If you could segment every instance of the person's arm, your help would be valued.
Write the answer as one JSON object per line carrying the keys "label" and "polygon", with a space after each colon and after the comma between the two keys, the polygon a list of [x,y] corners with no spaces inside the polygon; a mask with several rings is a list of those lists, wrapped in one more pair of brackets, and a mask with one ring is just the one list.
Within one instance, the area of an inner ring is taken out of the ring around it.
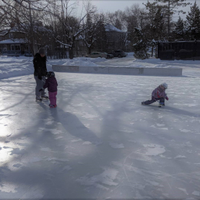
{"label": "person's arm", "polygon": [[48,87],[48,79],[46,79],[46,81],[44,85],[43,86],[44,89]]}
{"label": "person's arm", "polygon": [[47,74],[47,70],[46,63],[47,59],[45,55],[45,76]]}
{"label": "person's arm", "polygon": [[169,100],[169,99],[166,93],[164,91],[165,97],[163,97],[167,100]]}

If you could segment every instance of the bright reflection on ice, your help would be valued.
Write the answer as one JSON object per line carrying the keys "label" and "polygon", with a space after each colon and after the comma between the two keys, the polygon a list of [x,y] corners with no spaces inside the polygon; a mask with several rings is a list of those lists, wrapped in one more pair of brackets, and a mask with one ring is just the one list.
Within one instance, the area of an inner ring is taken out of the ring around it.
{"label": "bright reflection on ice", "polygon": [[11,156],[10,153],[13,149],[9,147],[5,146],[5,143],[0,143],[0,167],[3,161],[3,163],[7,161],[8,161]]}
{"label": "bright reflection on ice", "polygon": [[0,137],[4,137],[8,135],[9,135],[8,127],[4,125],[0,124],[0,128],[1,132]]}
{"label": "bright reflection on ice", "polygon": [[13,184],[5,182],[6,183],[1,183],[0,187],[0,191],[2,192],[6,192],[9,193],[7,192],[12,193],[16,193],[17,191],[16,190],[16,186]]}

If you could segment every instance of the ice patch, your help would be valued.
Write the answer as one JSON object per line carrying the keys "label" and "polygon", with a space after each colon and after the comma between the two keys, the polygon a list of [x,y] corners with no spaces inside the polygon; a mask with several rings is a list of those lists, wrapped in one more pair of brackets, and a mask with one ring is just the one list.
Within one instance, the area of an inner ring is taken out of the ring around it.
{"label": "ice patch", "polygon": [[177,188],[182,191],[187,195],[189,195],[186,190],[187,189],[181,188]]}
{"label": "ice patch", "polygon": [[154,125],[151,125],[152,128],[160,129],[165,130],[170,130],[166,127],[161,127],[159,123],[159,126],[157,123],[158,127]]}
{"label": "ice patch", "polygon": [[92,143],[88,141],[84,141],[86,142],[83,142],[83,145],[88,145],[92,144]]}
{"label": "ice patch", "polygon": [[199,105],[195,104],[191,104],[187,103],[188,104],[180,103],[173,103],[173,105],[178,106],[182,105],[180,106],[190,107],[197,107]]}
{"label": "ice patch", "polygon": [[63,173],[64,171],[68,171],[72,169],[70,166],[65,166],[64,168],[57,172],[59,173]]}
{"label": "ice patch", "polygon": [[74,143],[82,141],[82,139],[75,139],[70,141],[72,142],[73,143]]}
{"label": "ice patch", "polygon": [[108,144],[113,148],[124,148],[124,146],[121,142],[120,144],[111,142],[111,143]]}
{"label": "ice patch", "polygon": [[159,127],[165,126],[165,124],[157,124],[159,123],[155,124]]}
{"label": "ice patch", "polygon": [[4,143],[0,143],[1,146],[0,151],[0,164],[2,161],[2,163],[7,161],[12,157],[11,153],[13,149],[14,148],[2,146],[3,144]]}
{"label": "ice patch", "polygon": [[46,119],[46,123],[44,124],[48,125],[52,125],[55,121],[52,119]]}
{"label": "ice patch", "polygon": [[119,172],[117,170],[109,168],[105,168],[103,173],[101,173],[101,174],[90,177],[89,176],[89,175],[82,177],[78,178],[80,179],[75,180],[82,185],[91,186],[99,187],[100,185],[104,187],[105,187],[105,185],[111,186],[115,186],[119,184],[113,180],[116,180],[117,176]]}
{"label": "ice patch", "polygon": [[200,196],[200,192],[196,191],[193,191],[192,194],[196,196]]}
{"label": "ice patch", "polygon": [[30,157],[28,161],[28,162],[32,163],[41,161],[42,159],[38,157],[31,157],[33,158]]}
{"label": "ice patch", "polygon": [[185,143],[185,146],[188,147],[192,147],[191,141],[190,143],[189,141]]}
{"label": "ice patch", "polygon": [[180,129],[181,132],[186,132],[184,133],[191,132],[191,130],[184,129]]}
{"label": "ice patch", "polygon": [[12,193],[16,193],[17,191],[16,190],[16,186],[12,184],[8,183],[1,183],[0,187],[0,191],[3,192]]}
{"label": "ice patch", "polygon": [[64,137],[60,136],[55,138],[56,140],[61,139]]}
{"label": "ice patch", "polygon": [[1,137],[3,137],[7,136],[11,133],[8,132],[8,128],[7,125],[3,124],[2,126],[0,123]]}
{"label": "ice patch", "polygon": [[173,159],[177,159],[186,158],[186,156],[180,155],[177,156]]}
{"label": "ice patch", "polygon": [[150,184],[156,187],[160,185],[160,183],[153,181],[149,181]]}
{"label": "ice patch", "polygon": [[41,151],[51,152],[52,150],[50,148],[46,147],[47,148],[41,148]]}
{"label": "ice patch", "polygon": [[18,198],[21,199],[39,199],[43,198],[44,195],[43,194],[42,188],[38,188],[41,186],[32,186],[28,188],[26,188],[25,193],[22,197],[23,198]]}
{"label": "ice patch", "polygon": [[64,159],[54,158],[48,158],[45,160],[50,161],[55,161],[64,162],[68,162],[69,160],[68,159]]}
{"label": "ice patch", "polygon": [[98,116],[87,113],[84,113],[83,111],[82,116],[82,117],[87,118],[85,119],[91,120],[95,118],[98,118],[96,117]]}
{"label": "ice patch", "polygon": [[142,153],[148,156],[156,156],[164,153],[165,151],[165,147],[160,145],[154,144],[144,144],[143,147],[144,145],[145,149],[142,149],[136,152],[141,153]]}

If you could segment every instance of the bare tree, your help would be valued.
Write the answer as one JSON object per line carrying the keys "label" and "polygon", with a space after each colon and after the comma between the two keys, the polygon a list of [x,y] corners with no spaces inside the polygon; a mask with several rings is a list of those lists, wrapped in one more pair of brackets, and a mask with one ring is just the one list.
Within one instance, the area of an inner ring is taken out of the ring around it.
{"label": "bare tree", "polygon": [[49,12],[52,16],[52,18],[55,23],[55,30],[54,28],[55,34],[55,39],[57,43],[58,43],[65,48],[69,48],[69,55],[70,59],[73,59],[74,55],[74,49],[76,40],[80,37],[81,33],[85,31],[86,27],[84,26],[85,20],[88,14],[90,14],[94,12],[94,8],[93,7],[89,7],[86,11],[81,17],[77,17],[73,16],[73,12],[75,8],[75,4],[71,2],[69,1],[71,0],[63,0],[55,1],[53,4],[53,1],[49,0],[47,1],[51,2],[53,7],[49,8]]}
{"label": "bare tree", "polygon": [[170,37],[171,29],[171,24],[172,26],[171,20],[172,22],[172,17],[176,12],[185,14],[186,13],[182,10],[177,10],[177,8],[184,7],[191,4],[188,2],[187,4],[186,0],[155,0],[158,5],[160,6],[159,4],[160,2],[162,6],[165,7],[165,13],[164,13],[167,19],[168,34],[168,38]]}
{"label": "bare tree", "polygon": [[124,29],[126,29],[126,23],[125,12],[118,10],[118,11],[113,12],[115,13],[111,13],[109,12],[105,14],[106,22],[110,24],[111,24],[117,28],[121,30]]}
{"label": "bare tree", "polygon": [[[138,4],[133,4],[130,8],[126,8],[125,12],[125,16],[127,31],[127,39],[131,45],[135,43],[134,38],[135,28],[137,28],[141,29],[143,27],[144,19],[142,15],[142,11],[144,14],[145,10],[140,8]],[[130,50],[132,50],[131,48]]]}
{"label": "bare tree", "polygon": [[89,2],[87,5],[86,10],[87,16],[86,14],[86,19],[84,25],[84,30],[81,34],[83,40],[87,48],[89,55],[91,52],[91,51],[94,47],[95,43],[99,40],[100,32],[102,31],[101,27],[102,23],[102,15],[96,13],[96,8]]}
{"label": "bare tree", "polygon": [[26,0],[2,0],[3,4],[4,7],[2,8],[3,12],[5,12],[7,16],[9,16],[10,23],[12,22],[18,30],[19,31],[23,32],[27,41],[30,45],[31,49],[31,52],[34,54],[37,50],[37,46],[42,44],[38,42],[43,40],[41,40],[42,33],[46,32],[48,30],[43,30],[45,29],[42,24],[42,20],[45,14],[45,9],[46,11],[47,5],[44,1],[40,0],[30,0],[32,1]]}
{"label": "bare tree", "polygon": [[9,9],[7,12],[5,5],[4,6],[3,2],[0,2],[0,24],[1,30],[2,30],[8,27],[9,25],[10,27],[10,22],[9,17],[7,13],[8,11],[9,13]]}

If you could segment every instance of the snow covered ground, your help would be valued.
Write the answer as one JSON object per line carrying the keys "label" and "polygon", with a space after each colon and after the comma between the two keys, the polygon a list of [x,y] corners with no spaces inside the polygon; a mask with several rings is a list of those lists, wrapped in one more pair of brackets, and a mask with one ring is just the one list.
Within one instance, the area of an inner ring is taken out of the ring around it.
{"label": "snow covered ground", "polygon": [[[163,61],[155,59],[137,60],[131,55],[125,58],[115,58],[110,60],[102,59],[77,58],[73,60],[48,60],[48,67],[50,71],[52,64],[76,64],[91,66],[101,65],[114,66],[157,67],[183,67],[183,77],[132,76],[61,73],[56,73],[59,86],[57,100],[58,107],[54,109],[48,108],[48,101],[36,104],[34,92],[35,84],[33,76],[32,58],[19,57],[19,58],[0,57],[0,195],[0,199],[156,199],[200,199],[200,100],[200,61]],[[156,103],[150,106],[141,106],[140,102],[150,98],[152,90],[162,82],[167,82],[169,87],[167,91],[169,98],[165,108],[158,108]]]}

